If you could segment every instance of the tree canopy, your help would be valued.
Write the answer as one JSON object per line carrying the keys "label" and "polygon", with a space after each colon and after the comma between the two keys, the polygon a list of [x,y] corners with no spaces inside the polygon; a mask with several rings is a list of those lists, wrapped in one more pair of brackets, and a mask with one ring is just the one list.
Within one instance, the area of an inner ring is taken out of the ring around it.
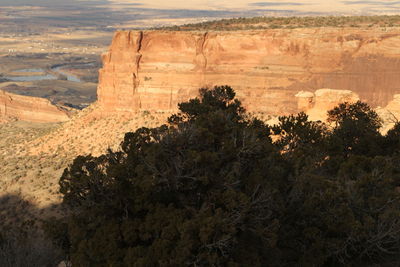
{"label": "tree canopy", "polygon": [[[64,172],[60,180],[60,190],[66,204],[73,212],[49,232],[55,240],[62,243],[74,266],[337,266],[391,262],[400,255],[400,196],[398,190],[400,178],[399,129],[398,125],[385,137],[379,133],[380,122],[378,116],[364,103],[342,104],[328,113],[331,126],[309,121],[305,113],[280,117],[280,124],[270,127],[247,114],[230,86],[220,86],[213,89],[200,89],[200,97],[179,105],[180,112],[170,117],[167,124],[152,129],[144,128],[126,134],[119,151],[111,151],[99,157],[79,156]],[[271,134],[279,135],[277,142],[272,142]]]}

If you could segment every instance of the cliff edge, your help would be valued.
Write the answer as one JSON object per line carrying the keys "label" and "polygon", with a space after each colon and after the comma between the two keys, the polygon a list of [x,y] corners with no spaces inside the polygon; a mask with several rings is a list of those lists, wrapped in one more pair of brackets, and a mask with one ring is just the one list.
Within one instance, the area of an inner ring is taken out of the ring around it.
{"label": "cliff edge", "polygon": [[395,27],[390,29],[346,28],[275,29],[251,31],[219,32],[124,31],[116,32],[109,51],[103,55],[103,67],[100,71],[98,91],[98,102],[100,107],[107,111],[175,111],[178,103],[197,95],[199,88],[226,84],[232,86],[248,111],[278,115],[299,112],[295,95],[301,90],[314,91],[320,88],[342,88],[353,91],[372,106],[386,106],[396,93],[400,93],[400,28]]}

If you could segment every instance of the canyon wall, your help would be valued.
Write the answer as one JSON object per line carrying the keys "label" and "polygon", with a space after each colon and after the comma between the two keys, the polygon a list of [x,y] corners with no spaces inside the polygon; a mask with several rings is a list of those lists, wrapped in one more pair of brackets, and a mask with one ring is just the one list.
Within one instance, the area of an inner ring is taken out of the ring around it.
{"label": "canyon wall", "polygon": [[24,121],[37,122],[61,122],[66,121],[70,118],[68,112],[63,110],[52,104],[49,100],[42,98],[18,95],[10,93],[0,90],[0,121],[6,121],[10,119],[15,119]]}
{"label": "canyon wall", "polygon": [[218,32],[121,31],[116,33],[109,51],[103,55],[103,67],[100,71],[98,91],[98,105],[106,110],[131,111],[145,110],[160,111],[175,111],[178,103],[198,94],[198,88],[225,84],[233,87],[248,110],[280,115],[299,111],[295,95],[301,90],[314,91],[320,88],[345,89],[355,92],[362,101],[366,101],[372,106],[386,106],[396,93],[400,93],[400,28],[320,28],[298,29],[278,29],[250,31]]}

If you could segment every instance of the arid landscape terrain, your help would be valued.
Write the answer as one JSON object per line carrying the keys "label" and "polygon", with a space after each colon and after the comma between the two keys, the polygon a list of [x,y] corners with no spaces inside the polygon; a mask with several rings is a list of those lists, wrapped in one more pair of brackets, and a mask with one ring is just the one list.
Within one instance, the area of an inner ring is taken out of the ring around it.
{"label": "arid landscape terrain", "polygon": [[[67,4],[60,1],[5,1],[1,1],[0,20],[0,89],[8,92],[32,96],[45,97],[55,104],[82,109],[96,100],[97,71],[101,66],[100,54],[106,51],[115,30],[152,28],[203,22],[218,19],[234,17],[269,16],[301,16],[321,14],[328,15],[367,15],[394,14],[399,3],[394,2],[381,4],[358,1],[351,1],[336,3],[312,1],[308,2],[273,2],[227,1],[211,3],[202,1],[186,3],[154,1],[144,3],[135,1],[71,1]],[[243,28],[275,28],[283,25],[290,27],[347,26],[367,25],[393,26],[393,18],[380,17],[374,21],[370,20],[365,22],[350,19],[345,21],[336,20],[323,22],[313,19],[309,21],[283,20],[258,22],[254,21],[240,21],[228,23],[230,29],[237,30],[239,24]],[[212,28],[210,24],[199,25],[198,29]],[[227,30],[223,23],[213,28]],[[328,5],[332,7],[328,13]]]}
{"label": "arid landscape terrain", "polygon": [[101,66],[100,54],[106,51],[115,30],[126,28],[146,28],[202,21],[221,16],[229,16],[212,12],[170,11],[166,12],[156,9],[137,9],[135,3],[123,8],[105,1],[89,1],[85,2],[73,1],[65,4],[60,1],[9,1],[2,1],[0,13],[0,82],[0,90],[24,95],[48,98],[52,103],[80,109],[87,106],[96,100],[97,71]]}
{"label": "arid landscape terrain", "polygon": [[64,170],[79,155],[99,156],[109,151],[118,151],[125,133],[144,127],[156,127],[164,123],[169,116],[178,111],[178,104],[199,96],[199,88],[210,88],[221,85],[231,85],[243,106],[251,115],[270,125],[278,123],[279,116],[305,112],[311,120],[326,122],[328,110],[343,102],[355,103],[360,100],[369,104],[383,120],[382,134],[386,134],[400,119],[400,21],[398,2],[353,1],[265,2],[239,1],[102,1],[72,1],[66,4],[61,1],[14,1],[0,0],[0,229],[12,229],[29,226],[40,234],[43,223],[51,217],[61,218],[66,211],[62,204],[59,181]]}
{"label": "arid landscape terrain", "polygon": [[[2,153],[4,162],[2,188],[3,194],[16,194],[39,208],[58,203],[57,181],[62,171],[73,158],[82,154],[101,155],[108,147],[117,150],[124,133],[142,127],[154,127],[164,122],[169,115],[177,111],[177,104],[198,95],[198,88],[228,83],[236,90],[246,109],[266,122],[274,123],[279,115],[307,111],[314,120],[325,120],[326,111],[341,102],[363,100],[374,106],[387,121],[387,130],[400,115],[396,94],[400,94],[398,46],[400,34],[398,17],[389,18],[393,25],[387,26],[384,19],[370,26],[377,18],[360,18],[352,19],[352,23],[360,23],[357,27],[324,28],[319,26],[278,29],[269,27],[249,30],[223,31],[214,30],[215,24],[200,24],[189,26],[194,30],[178,31],[169,28],[161,30],[117,32],[107,53],[103,53],[98,85],[93,83],[58,80],[1,83],[2,89],[10,92],[47,98],[59,106],[73,107],[94,102],[93,92],[87,93],[90,100],[84,98],[86,86],[97,87],[97,102],[81,111],[68,109],[69,121],[60,124],[56,118],[51,124],[40,124],[20,122],[21,118],[9,118],[10,122],[2,125]],[[53,73],[50,66],[58,61],[46,57],[12,62],[11,56],[5,56],[3,65],[7,75],[14,73],[9,66],[19,69],[43,68],[44,72]],[[51,54],[63,64],[72,64],[64,70],[83,80],[88,70],[101,65],[97,63],[81,71],[75,67],[91,61],[82,60],[86,54],[72,54],[79,59],[68,58],[71,52],[63,54],[57,49]],[[96,56],[106,44],[88,50]],[[46,75],[41,72],[31,72],[31,76]],[[321,88],[332,88],[326,91],[313,92]],[[243,20],[242,25],[252,25],[250,21]],[[48,89],[56,92],[52,95],[47,95]],[[335,23],[323,19],[319,23]],[[29,55],[41,55],[40,50]],[[307,23],[308,18],[296,22]],[[241,22],[232,20],[233,26]],[[284,28],[286,21],[279,21]],[[58,88],[66,90],[59,93]]]}

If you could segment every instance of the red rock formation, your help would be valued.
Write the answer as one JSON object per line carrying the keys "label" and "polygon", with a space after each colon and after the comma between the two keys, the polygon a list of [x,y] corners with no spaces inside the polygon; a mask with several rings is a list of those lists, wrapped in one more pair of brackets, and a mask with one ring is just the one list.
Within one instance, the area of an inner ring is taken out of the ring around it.
{"label": "red rock formation", "polygon": [[63,110],[52,104],[46,99],[35,97],[24,96],[8,93],[4,91],[0,90],[0,121],[5,121],[9,119],[14,119],[26,121],[37,122],[60,122],[69,120],[68,112]]}
{"label": "red rock formation", "polygon": [[400,93],[400,28],[385,29],[325,28],[311,29],[287,29],[227,32],[200,32],[124,31],[116,33],[109,52],[103,55],[104,68],[100,70],[98,93],[99,106],[106,110],[135,111],[140,110],[171,111],[176,109],[178,103],[197,95],[199,87],[228,84],[233,87],[248,110],[273,114],[285,114],[298,111],[295,94],[301,90],[313,91],[319,88],[344,88],[356,92],[362,100],[369,102],[373,106],[385,106],[395,93]]}
{"label": "red rock formation", "polygon": [[319,121],[326,121],[327,116],[327,112],[332,109],[339,104],[346,102],[350,103],[354,103],[360,100],[359,96],[353,92],[349,90],[325,89],[320,89],[315,91],[315,93],[300,91],[296,96],[298,100],[298,106],[300,110],[306,112],[309,116],[310,120]]}

